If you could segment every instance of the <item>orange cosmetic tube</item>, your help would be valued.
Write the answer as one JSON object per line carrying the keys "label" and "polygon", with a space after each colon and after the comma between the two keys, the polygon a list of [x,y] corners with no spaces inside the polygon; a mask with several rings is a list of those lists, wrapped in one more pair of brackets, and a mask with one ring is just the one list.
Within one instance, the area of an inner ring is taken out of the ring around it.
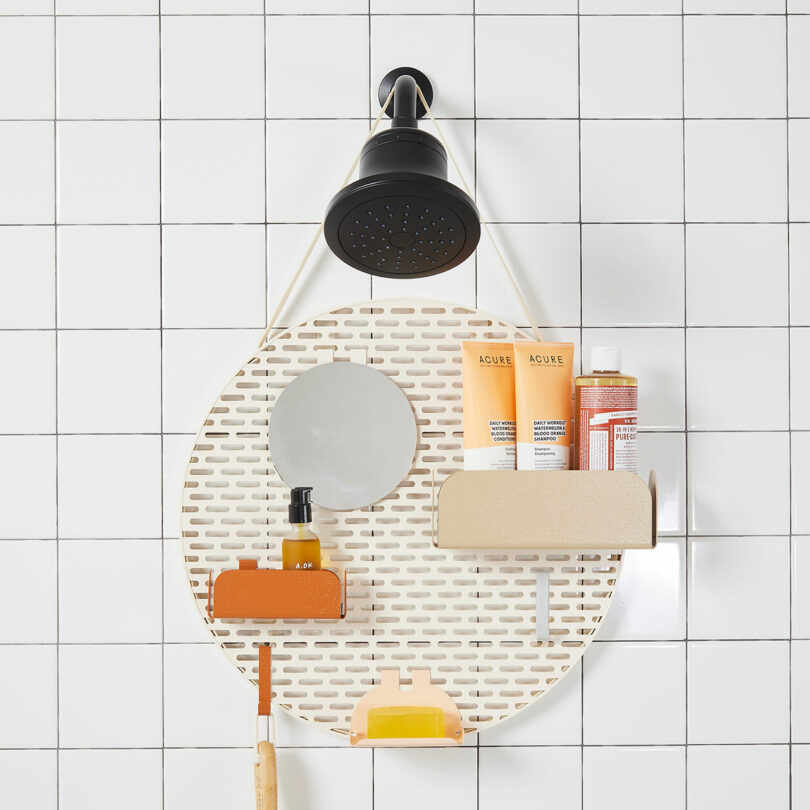
{"label": "orange cosmetic tube", "polygon": [[574,343],[518,342],[514,344],[517,430],[517,470],[569,470],[570,456]]}
{"label": "orange cosmetic tube", "polygon": [[463,424],[464,430],[464,470],[515,470],[515,393],[513,344],[509,343],[469,342],[462,343]]}

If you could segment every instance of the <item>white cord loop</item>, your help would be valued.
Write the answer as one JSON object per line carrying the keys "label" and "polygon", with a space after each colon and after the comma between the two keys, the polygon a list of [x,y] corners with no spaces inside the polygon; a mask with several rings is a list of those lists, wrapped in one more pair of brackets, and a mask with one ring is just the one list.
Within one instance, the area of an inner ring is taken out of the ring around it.
{"label": "white cord loop", "polygon": [[[298,267],[292,277],[267,325],[259,343],[260,348],[264,345],[312,253],[324,229],[324,220],[322,220]],[[511,271],[486,222],[479,212],[479,218],[484,231],[489,239],[537,340],[542,340],[535,321]],[[418,96],[424,106],[428,116],[434,125],[441,141],[468,195],[475,198],[461,171],[455,156],[441,130],[421,89],[417,84],[416,88]],[[351,166],[340,188],[348,185],[360,161],[363,147],[373,136],[394,95],[392,88]]]}
{"label": "white cord loop", "polygon": [[[482,226],[503,268],[537,340],[542,341],[539,331],[526,302],[504,257],[479,209],[479,218]],[[454,154],[447,141],[420,88],[417,84],[416,91],[425,108],[428,116],[433,123],[441,141],[468,195],[474,200],[474,196],[462,173]]]}
{"label": "white cord loop", "polygon": [[[263,346],[268,336],[285,305],[291,293],[310,257],[324,229],[324,220],[322,220],[298,267],[293,275],[274,312],[269,321],[259,343],[259,348]],[[375,133],[383,116],[387,109],[394,95],[394,90],[392,89],[385,101],[368,134],[364,140],[360,150],[357,154],[340,188],[344,188],[350,181],[361,159],[363,147]]]}

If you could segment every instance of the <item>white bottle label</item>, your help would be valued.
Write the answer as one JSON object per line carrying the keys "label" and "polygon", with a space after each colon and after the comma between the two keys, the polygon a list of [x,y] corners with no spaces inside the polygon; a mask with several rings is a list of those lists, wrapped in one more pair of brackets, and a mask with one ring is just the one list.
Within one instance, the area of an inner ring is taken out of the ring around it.
{"label": "white bottle label", "polygon": [[515,446],[514,442],[490,447],[464,449],[464,470],[515,470]]}
{"label": "white bottle label", "polygon": [[521,442],[517,443],[517,469],[522,470],[567,470],[569,466],[569,447],[555,444],[540,444]]}

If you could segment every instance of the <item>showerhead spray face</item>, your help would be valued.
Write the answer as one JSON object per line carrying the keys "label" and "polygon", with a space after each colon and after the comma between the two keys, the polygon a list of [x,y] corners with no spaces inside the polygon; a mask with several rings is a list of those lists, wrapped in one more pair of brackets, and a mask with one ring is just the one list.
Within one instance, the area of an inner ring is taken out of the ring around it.
{"label": "showerhead spray face", "polygon": [[392,117],[392,127],[370,139],[363,148],[359,166],[359,179],[341,190],[330,202],[325,219],[324,232],[329,247],[342,261],[359,270],[374,275],[392,278],[416,278],[434,275],[456,267],[474,252],[480,236],[480,218],[474,202],[465,192],[447,180],[447,156],[441,141],[417,128],[417,118],[426,111],[417,96],[417,82],[428,103],[432,101],[432,88],[423,73],[411,68],[400,68],[386,75],[380,87],[382,104],[393,86],[394,94],[389,113]]}

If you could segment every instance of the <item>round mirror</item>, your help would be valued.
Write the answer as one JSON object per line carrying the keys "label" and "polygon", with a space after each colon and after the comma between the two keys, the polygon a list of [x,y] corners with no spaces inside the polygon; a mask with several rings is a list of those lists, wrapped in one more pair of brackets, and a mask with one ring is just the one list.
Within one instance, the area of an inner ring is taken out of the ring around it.
{"label": "round mirror", "polygon": [[272,410],[269,425],[269,446],[271,458],[279,475],[289,487],[312,486],[312,502],[329,509],[342,510],[362,508],[377,502],[392,491],[409,472],[415,453],[417,434],[415,416],[406,396],[390,378],[371,367],[349,362],[338,362],[315,366],[292,381],[280,395]]}

